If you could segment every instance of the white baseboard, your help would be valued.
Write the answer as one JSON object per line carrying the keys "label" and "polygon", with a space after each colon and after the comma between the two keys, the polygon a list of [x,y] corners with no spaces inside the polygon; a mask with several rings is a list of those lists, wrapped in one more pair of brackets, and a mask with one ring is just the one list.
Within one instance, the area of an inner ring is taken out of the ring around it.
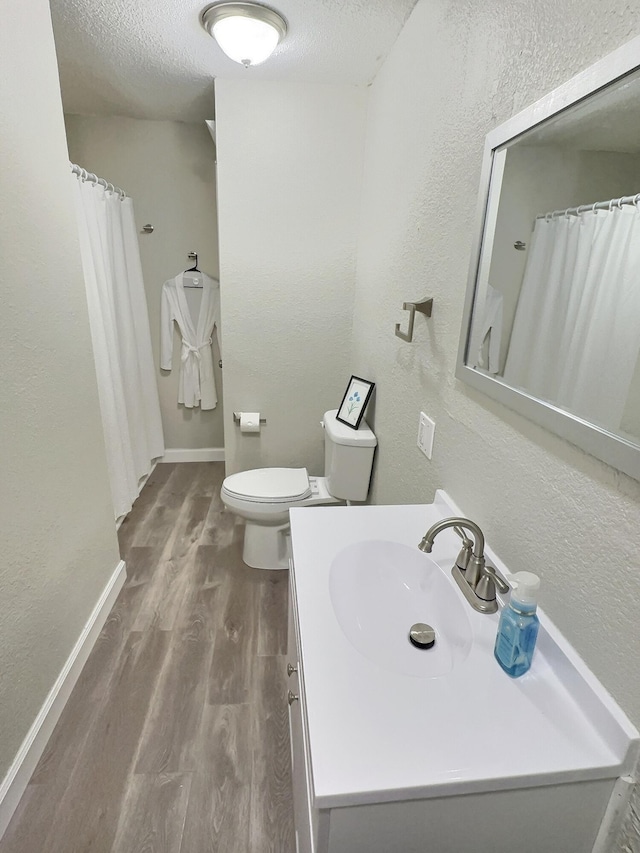
{"label": "white baseboard", "polygon": [[190,462],[195,462],[224,461],[225,457],[225,453],[224,448],[199,448],[195,449],[183,448],[170,448],[165,450],[165,454],[159,461],[163,463]]}
{"label": "white baseboard", "polygon": [[0,839],[4,833],[59,718],[97,638],[126,579],[125,563],[120,561],[103,591],[70,654],[24,740],[8,772],[0,785]]}

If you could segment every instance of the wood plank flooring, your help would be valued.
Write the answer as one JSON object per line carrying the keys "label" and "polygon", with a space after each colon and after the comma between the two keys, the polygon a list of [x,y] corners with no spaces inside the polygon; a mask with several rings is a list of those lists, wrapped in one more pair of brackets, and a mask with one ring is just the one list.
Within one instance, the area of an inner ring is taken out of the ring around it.
{"label": "wood plank flooring", "polygon": [[127,582],[119,596],[0,845],[0,853],[282,853],[295,852],[286,694],[287,573],[248,569],[241,560],[242,527],[219,501],[223,463],[158,464],[119,533],[122,556],[127,565]]}

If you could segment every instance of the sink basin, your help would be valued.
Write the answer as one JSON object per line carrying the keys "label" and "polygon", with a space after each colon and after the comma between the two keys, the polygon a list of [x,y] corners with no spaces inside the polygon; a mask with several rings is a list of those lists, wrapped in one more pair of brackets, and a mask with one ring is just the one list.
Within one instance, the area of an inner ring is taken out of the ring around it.
{"label": "sink basin", "polygon": [[[417,549],[392,541],[368,540],[349,545],[336,555],[331,565],[329,579],[331,602],[340,627],[351,644],[365,657],[385,668],[410,676],[421,678],[438,678],[446,675],[466,659],[471,649],[473,636],[465,604],[450,577],[429,557]],[[409,630],[414,623],[426,623],[435,630],[435,643],[431,649],[418,649],[409,642]]]}

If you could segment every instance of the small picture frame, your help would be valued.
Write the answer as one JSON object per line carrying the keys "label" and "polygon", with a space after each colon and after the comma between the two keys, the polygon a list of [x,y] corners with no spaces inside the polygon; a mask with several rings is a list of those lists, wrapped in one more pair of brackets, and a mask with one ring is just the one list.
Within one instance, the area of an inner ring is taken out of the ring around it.
{"label": "small picture frame", "polygon": [[355,430],[358,429],[376,383],[374,383],[356,376],[352,375],[341,403],[336,416],[337,420]]}

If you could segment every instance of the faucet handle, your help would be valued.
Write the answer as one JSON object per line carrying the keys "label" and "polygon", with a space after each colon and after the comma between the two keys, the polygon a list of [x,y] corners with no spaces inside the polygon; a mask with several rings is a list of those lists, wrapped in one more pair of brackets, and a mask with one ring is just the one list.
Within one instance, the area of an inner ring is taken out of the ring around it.
{"label": "faucet handle", "polygon": [[462,528],[456,525],[452,528],[462,540],[462,547],[456,559],[455,564],[461,572],[465,573],[468,567],[472,554],[472,540],[467,537],[466,534]]}
{"label": "faucet handle", "polygon": [[475,595],[480,599],[484,601],[495,601],[496,597],[496,586],[501,594],[506,594],[511,588],[493,566],[484,565],[481,570],[481,576],[475,588]]}
{"label": "faucet handle", "polygon": [[471,551],[473,544],[462,528],[457,525],[453,528],[462,540],[462,547],[456,559],[456,565],[463,573],[467,571],[471,557]]}
{"label": "faucet handle", "polygon": [[454,532],[461,538],[463,543],[463,547],[471,549],[473,544],[471,539],[467,536],[463,528],[457,525],[453,527]]}
{"label": "faucet handle", "polygon": [[485,564],[483,572],[489,576],[494,583],[500,593],[504,595],[511,591],[511,587],[505,579],[494,566]]}

